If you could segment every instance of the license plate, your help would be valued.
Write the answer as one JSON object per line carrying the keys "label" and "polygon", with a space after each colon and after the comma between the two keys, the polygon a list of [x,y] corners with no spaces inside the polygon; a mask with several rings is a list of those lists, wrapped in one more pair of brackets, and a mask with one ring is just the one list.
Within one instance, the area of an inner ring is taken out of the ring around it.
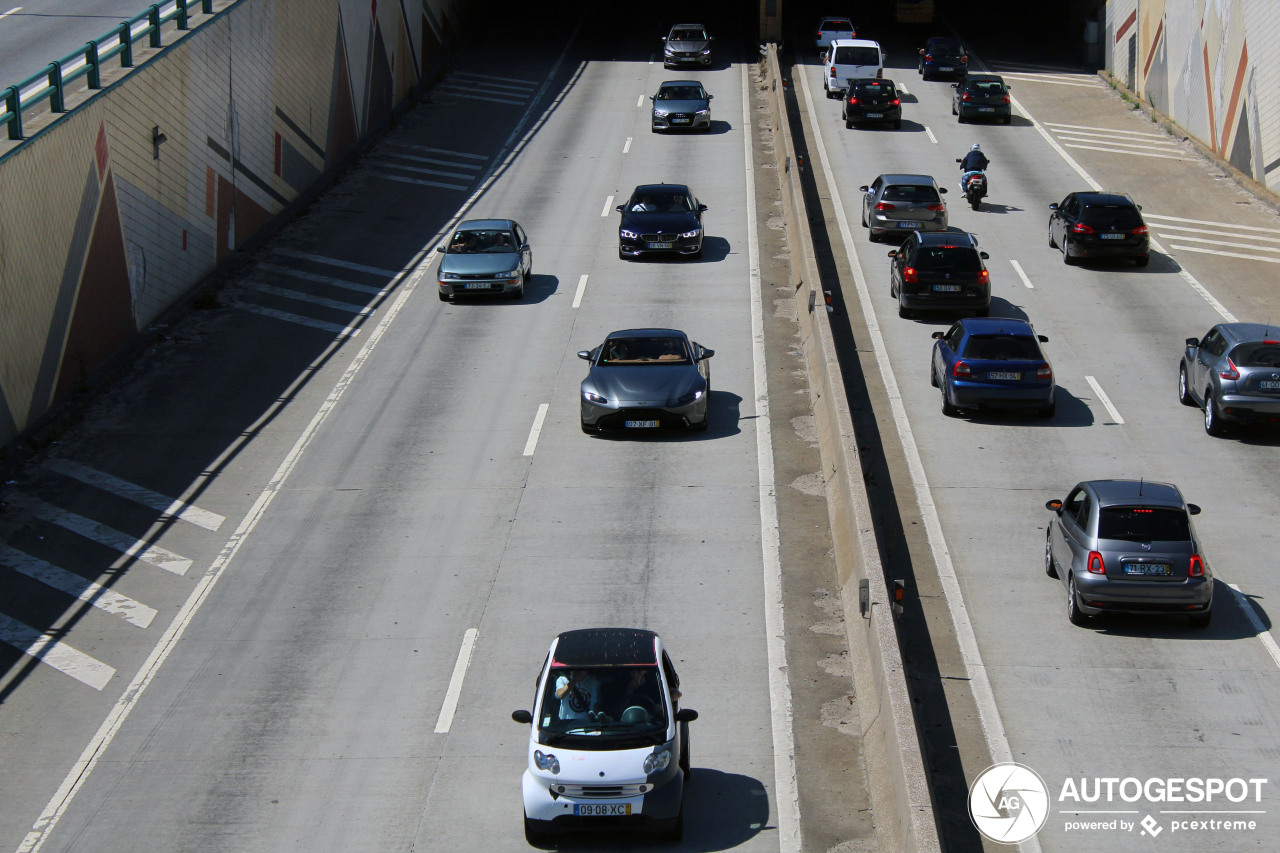
{"label": "license plate", "polygon": [[482,282],[465,283],[465,289],[470,290],[486,290],[490,289],[490,284]]}
{"label": "license plate", "polygon": [[649,242],[646,246],[650,249],[672,249],[672,243],[668,242]]}
{"label": "license plate", "polygon": [[628,420],[624,422],[624,428],[650,429],[654,429],[658,427],[659,423],[657,420]]}
{"label": "license plate", "polygon": [[1280,381],[1272,380],[1259,380],[1258,385],[1259,389],[1263,390],[1274,391],[1280,390]]}
{"label": "license plate", "polygon": [[961,286],[957,284],[936,284],[932,286],[932,290],[936,292],[961,292]]}
{"label": "license plate", "polygon": [[627,816],[631,814],[631,803],[621,804],[604,803],[596,804],[580,803],[574,805],[574,815],[579,816],[603,816],[608,817]]}
{"label": "license plate", "polygon": [[900,227],[914,229],[919,228],[921,223],[917,221],[900,221],[897,223]]}
{"label": "license plate", "polygon": [[994,107],[979,107],[979,112],[994,112]]}
{"label": "license plate", "polygon": [[866,116],[868,118],[882,118],[883,114],[881,113],[867,113]]}
{"label": "license plate", "polygon": [[690,120],[687,118],[675,118],[671,121],[676,124],[687,124]]}
{"label": "license plate", "polygon": [[1169,564],[1141,563],[1128,563],[1124,565],[1126,575],[1157,576],[1169,576],[1171,573]]}
{"label": "license plate", "polygon": [[1020,372],[1009,372],[988,372],[987,378],[991,380],[1020,380],[1021,376]]}
{"label": "license plate", "polygon": [[951,72],[955,69],[951,66],[939,66],[938,70],[942,72]]}
{"label": "license plate", "polygon": [[1119,240],[1124,239],[1125,235],[1123,234],[1119,234],[1105,233],[1100,235],[1101,239],[1108,240]]}

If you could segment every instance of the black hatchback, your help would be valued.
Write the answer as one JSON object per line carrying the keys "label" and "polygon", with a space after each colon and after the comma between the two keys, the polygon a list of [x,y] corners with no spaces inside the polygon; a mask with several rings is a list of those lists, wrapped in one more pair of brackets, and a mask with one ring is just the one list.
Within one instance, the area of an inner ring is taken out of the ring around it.
{"label": "black hatchback", "polygon": [[1128,194],[1109,192],[1076,192],[1070,194],[1060,203],[1050,205],[1048,242],[1050,247],[1062,249],[1064,263],[1072,265],[1083,259],[1131,259],[1141,268],[1149,263],[1149,240],[1148,229],[1140,213],[1141,209]]}
{"label": "black hatchback", "polygon": [[999,75],[983,74],[968,75],[954,86],[952,109],[952,114],[957,116],[959,124],[974,120],[998,120],[1007,125],[1011,124],[1012,118],[1011,98],[1007,86]]}
{"label": "black hatchback", "polygon": [[957,228],[939,232],[910,234],[900,248],[887,254],[891,259],[891,295],[897,299],[900,317],[909,317],[917,309],[956,309],[973,312],[978,317],[988,316],[990,308],[990,284],[989,273],[983,262],[989,255],[979,250],[976,237]]}
{"label": "black hatchback", "polygon": [[856,78],[851,80],[844,95],[843,116],[846,128],[852,128],[856,122],[878,122],[891,123],[895,129],[900,129],[902,113],[900,99],[893,81],[880,78]]}
{"label": "black hatchback", "polygon": [[919,49],[918,70],[924,80],[939,76],[963,78],[968,70],[968,54],[960,39],[952,37],[930,37],[924,48]]}

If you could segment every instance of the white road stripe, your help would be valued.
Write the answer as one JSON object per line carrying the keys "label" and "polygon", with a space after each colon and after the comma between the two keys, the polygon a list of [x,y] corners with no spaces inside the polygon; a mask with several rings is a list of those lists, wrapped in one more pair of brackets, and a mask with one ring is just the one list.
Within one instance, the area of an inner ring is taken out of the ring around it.
{"label": "white road stripe", "polygon": [[1100,147],[1080,144],[1064,143],[1065,147],[1075,149],[1100,151],[1110,153],[1118,153],[1164,159],[1186,160],[1190,158],[1184,156],[1172,155],[1153,153],[1135,151],[1119,150],[1115,148]]}
{"label": "white road stripe", "polygon": [[1085,378],[1099,399],[1113,419],[1114,423],[1122,426],[1125,422],[1099,384],[1093,376],[1086,376]]}
{"label": "white road stripe", "polygon": [[[1222,243],[1226,245],[1242,245],[1247,248],[1258,248],[1259,250],[1272,251],[1270,248],[1257,244],[1262,243],[1271,243],[1280,244],[1280,238],[1249,234],[1243,234],[1233,230],[1227,230],[1231,226],[1225,225],[1220,228],[1180,226],[1154,222],[1149,225],[1173,239],[1185,239],[1203,242],[1211,242],[1220,243],[1225,238],[1232,237],[1252,240],[1250,244],[1238,244]],[[1204,234],[1213,236],[1213,240],[1192,237],[1172,232],[1188,232],[1192,234]]]}
{"label": "white road stripe", "polygon": [[633,139],[632,137],[628,137],[625,142],[622,153],[624,154],[628,154],[632,143]]}
{"label": "white road stripe", "polygon": [[487,75],[470,72],[455,72],[452,76],[460,78],[482,80],[509,88],[528,90],[537,88],[540,84],[535,81],[519,81],[503,76]]}
{"label": "white road stripe", "polygon": [[0,639],[32,657],[97,690],[101,691],[116,673],[114,668],[78,650],[4,614],[0,614]]}
{"label": "white road stripe", "polygon": [[403,153],[390,150],[383,152],[385,157],[444,166],[449,166],[455,169],[459,169],[475,171],[484,168],[484,162],[468,163],[459,163],[455,161],[432,157]]}
{"label": "white road stripe", "polygon": [[149,626],[157,613],[155,609],[100,585],[74,573],[6,545],[0,545],[0,564],[87,603],[111,615],[118,616],[139,627],[145,628]]}
{"label": "white road stripe", "polygon": [[249,302],[238,302],[235,307],[242,310],[283,321],[307,326],[328,332],[342,338],[353,337],[359,334],[359,328],[351,326],[345,326],[254,304]]}
{"label": "white road stripe", "polygon": [[1280,234],[1280,230],[1264,227],[1243,225],[1218,221],[1212,221],[1184,218],[1150,213],[1143,211],[1144,218],[1166,221],[1227,228],[1238,230],[1246,230],[1272,234]]}
{"label": "white road stripe", "polygon": [[456,710],[466,672],[471,658],[478,632],[473,626],[465,631],[462,643],[434,731],[438,734],[448,733]]}
{"label": "white road stripe", "polygon": [[[1260,245],[1256,242],[1243,243],[1223,239],[1227,235],[1210,237],[1197,237],[1184,234],[1166,233],[1165,236],[1172,240],[1181,240],[1196,243],[1203,243],[1212,245],[1248,249],[1265,252],[1280,252],[1280,246],[1274,247]],[[1162,232],[1172,231],[1177,226],[1156,226]],[[1257,241],[1266,240],[1280,244],[1280,240],[1259,237],[1251,239]],[[1192,233],[1213,233],[1199,230]],[[1193,230],[1191,229],[1179,228],[1176,230]],[[1242,235],[1246,237],[1251,237],[1251,235]]]}
{"label": "white road stripe", "polygon": [[30,495],[15,492],[8,494],[8,503],[36,517],[118,551],[127,557],[136,557],[141,561],[181,576],[191,567],[193,561],[168,550],[72,512],[56,507]]}
{"label": "white road stripe", "polygon": [[924,129],[929,139],[933,144],[937,144],[937,140],[931,130],[928,126],[924,126]]}
{"label": "white road stripe", "polygon": [[474,88],[469,87],[465,89],[457,86],[443,85],[440,90],[447,93],[465,94],[468,99],[474,101],[484,101],[509,105],[523,105],[526,99],[521,99],[505,97],[496,97],[479,94]]}
{"label": "white road stripe", "polygon": [[157,510],[164,516],[177,518],[211,531],[217,531],[225,520],[224,516],[154,491],[98,470],[67,459],[51,458],[45,461],[44,467],[100,489],[116,494],[138,504]]}
{"label": "white road stripe", "polygon": [[637,108],[641,108],[643,106],[644,96],[643,92],[639,97],[637,103]]}
{"label": "white road stripe", "polygon": [[1104,84],[1098,83],[1087,83],[1056,79],[1045,77],[1027,76],[1005,73],[1002,72],[1002,76],[1015,81],[1024,82],[1030,82],[1054,85],[1062,85],[1078,87],[1097,88]]}
{"label": "white road stripe", "polygon": [[259,282],[253,282],[248,286],[253,290],[266,294],[352,313],[358,316],[369,316],[373,311],[368,306],[344,302],[316,296],[303,292]]}
{"label": "white road stripe", "polygon": [[395,147],[404,148],[420,151],[427,153],[445,155],[462,158],[483,161],[487,161],[490,157],[487,155],[463,152],[409,143],[400,142],[395,144]]}
{"label": "white road stripe", "polygon": [[606,217],[609,215],[613,208],[614,195],[608,195],[601,213],[601,217]]}
{"label": "white road stripe", "polygon": [[402,271],[393,270],[375,267],[320,255],[282,248],[273,248],[272,254],[307,260],[326,265],[359,271],[381,276],[394,277],[400,275]]}
{"label": "white road stripe", "polygon": [[427,175],[465,181],[473,180],[477,175],[460,174],[457,169],[477,169],[481,167],[463,164],[459,164],[452,170],[435,169],[392,162],[381,163],[379,168],[397,170],[401,172],[407,172],[419,175]]}
{"label": "white road stripe", "polygon": [[15,7],[1,14],[0,13],[0,18],[7,17],[21,11],[23,7]]}
{"label": "white road stripe", "polygon": [[[1275,263],[1280,263],[1280,258],[1222,251],[1177,244],[1171,244],[1173,248],[1194,253],[1207,254],[1225,257],[1229,257]],[[1171,237],[1171,239],[1185,239],[1187,238]]]}
{"label": "white road stripe", "polygon": [[379,178],[423,186],[427,186],[462,191],[466,191],[470,186],[426,180],[417,179],[385,172],[373,171],[372,175]]}
{"label": "white road stripe", "polygon": [[323,284],[374,296],[380,296],[386,293],[385,288],[357,283],[307,272],[291,267],[264,262],[260,262],[256,267],[257,270],[282,274],[292,278]]}
{"label": "white road stripe", "polygon": [[1124,150],[1135,149],[1141,150],[1150,148],[1161,149],[1165,151],[1181,154],[1183,150],[1175,143],[1167,140],[1157,139],[1146,140],[1138,137],[1118,136],[1080,131],[1057,131],[1059,138],[1065,141],[1089,144],[1094,143],[1116,146],[1123,146]]}
{"label": "white road stripe", "polygon": [[572,304],[572,308],[579,308],[583,297],[588,279],[588,274],[583,274],[580,278]]}
{"label": "white road stripe", "polygon": [[1259,617],[1249,598],[1241,592],[1237,584],[1227,584],[1233,592],[1237,603],[1255,631],[1258,638],[1276,665],[1280,668],[1280,647]]}
{"label": "white road stripe", "polygon": [[1011,264],[1017,274],[1023,282],[1026,288],[1030,289],[1034,289],[1034,285],[1026,274],[1018,261],[1010,259]]}
{"label": "white road stripe", "polygon": [[549,408],[549,404],[543,403],[539,405],[523,452],[523,456],[533,456],[545,418]]}
{"label": "white road stripe", "polygon": [[902,84],[898,84],[897,87],[899,92],[910,95],[911,93],[906,87],[906,86]]}
{"label": "white road stripe", "polygon": [[1115,134],[1121,134],[1147,138],[1168,139],[1163,134],[1154,134],[1147,131],[1140,131],[1106,128],[1049,122],[1045,122],[1044,125],[1051,128],[1073,130],[1101,132],[1102,131]]}

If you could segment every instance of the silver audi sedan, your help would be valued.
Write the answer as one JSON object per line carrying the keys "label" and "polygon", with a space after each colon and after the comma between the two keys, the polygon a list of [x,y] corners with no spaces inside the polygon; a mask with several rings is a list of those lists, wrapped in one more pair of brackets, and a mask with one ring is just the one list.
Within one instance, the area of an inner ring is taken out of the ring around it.
{"label": "silver audi sedan", "polygon": [[590,351],[579,351],[578,356],[590,364],[589,372],[581,384],[581,426],[584,433],[594,434],[610,431],[641,433],[683,429],[706,430],[709,423],[708,403],[710,394],[709,362],[715,352],[691,340],[679,330],[650,328],[615,331],[609,334],[601,345]]}
{"label": "silver audi sedan", "polygon": [[1045,572],[1063,582],[1068,619],[1075,625],[1087,625],[1093,617],[1103,613],[1186,613],[1193,627],[1205,627],[1210,623],[1213,597],[1213,577],[1189,517],[1201,511],[1197,505],[1186,503],[1176,485],[1142,480],[1097,480],[1078,483],[1064,499],[1049,500],[1045,507],[1054,513],[1048,526],[1045,551]]}
{"label": "silver audi sedan", "polygon": [[652,131],[689,129],[707,131],[711,130],[710,103],[712,97],[697,80],[662,81],[656,94],[651,96],[652,105],[651,127]]}
{"label": "silver audi sedan", "polygon": [[1211,436],[1222,436],[1230,423],[1280,423],[1280,328],[1266,324],[1236,322],[1215,325],[1202,339],[1188,338],[1179,369],[1179,398],[1184,405],[1201,407],[1204,413],[1204,429]]}

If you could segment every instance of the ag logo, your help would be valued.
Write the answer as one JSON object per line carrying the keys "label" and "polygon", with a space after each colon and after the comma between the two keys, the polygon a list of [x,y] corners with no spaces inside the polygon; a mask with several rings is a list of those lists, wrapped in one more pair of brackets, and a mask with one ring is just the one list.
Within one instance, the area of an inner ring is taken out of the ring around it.
{"label": "ag logo", "polygon": [[974,824],[985,837],[995,842],[1011,844],[1021,842],[1033,836],[1043,827],[1049,813],[1049,795],[1044,781],[1033,769],[1017,763],[1007,762],[994,765],[982,772],[973,783],[969,797],[969,811]]}

